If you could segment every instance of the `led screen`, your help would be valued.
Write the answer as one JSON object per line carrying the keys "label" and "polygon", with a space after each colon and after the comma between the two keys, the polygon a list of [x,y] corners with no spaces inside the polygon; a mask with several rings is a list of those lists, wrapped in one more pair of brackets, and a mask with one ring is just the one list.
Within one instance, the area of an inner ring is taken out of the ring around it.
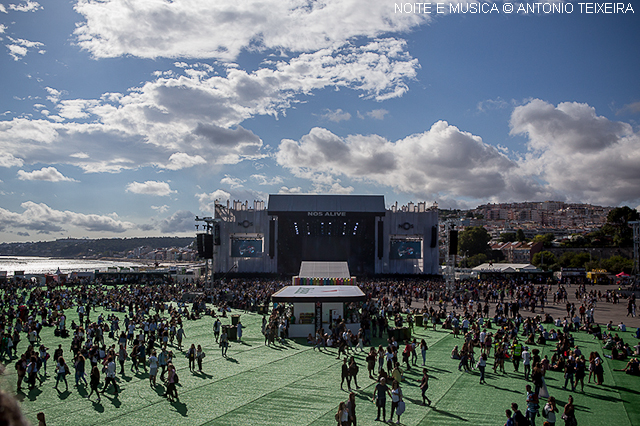
{"label": "led screen", "polygon": [[421,258],[421,241],[404,241],[394,240],[391,241],[390,254],[390,259],[398,260],[409,259],[417,259]]}
{"label": "led screen", "polygon": [[263,251],[262,246],[262,240],[252,239],[233,239],[231,243],[231,257],[261,257]]}

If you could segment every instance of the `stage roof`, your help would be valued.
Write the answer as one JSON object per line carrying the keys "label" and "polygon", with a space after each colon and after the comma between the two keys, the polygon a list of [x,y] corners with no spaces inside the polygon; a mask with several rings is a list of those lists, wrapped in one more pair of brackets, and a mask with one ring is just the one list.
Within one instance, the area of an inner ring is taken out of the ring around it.
{"label": "stage roof", "polygon": [[318,262],[302,261],[299,276],[301,278],[350,278],[349,268],[347,262]]}
{"label": "stage roof", "polygon": [[360,288],[356,286],[328,285],[330,286],[288,286],[283,288],[271,296],[272,302],[289,302],[293,303],[298,302],[305,302],[309,303],[322,302],[337,302],[342,301],[346,302],[359,301],[365,301],[366,297]]}
{"label": "stage roof", "polygon": [[385,207],[384,196],[380,195],[326,195],[304,194],[290,195],[292,194],[269,194],[268,209],[269,214],[289,212],[344,212],[375,213],[383,215],[386,211]]}

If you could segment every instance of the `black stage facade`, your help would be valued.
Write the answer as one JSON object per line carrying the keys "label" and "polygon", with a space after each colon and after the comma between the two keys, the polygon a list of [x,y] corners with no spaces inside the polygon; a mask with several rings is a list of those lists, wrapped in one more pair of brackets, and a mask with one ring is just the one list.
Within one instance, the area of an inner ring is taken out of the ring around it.
{"label": "black stage facade", "polygon": [[299,195],[271,194],[265,209],[264,202],[254,201],[253,208],[246,202],[235,201],[226,205],[216,204],[215,212],[217,243],[214,247],[214,272],[223,274],[232,271],[236,273],[268,273],[294,276],[299,273],[301,261],[347,261],[351,275],[358,276],[380,274],[439,274],[437,233],[438,217],[436,208],[426,208],[425,202],[387,209],[383,195]]}
{"label": "black stage facade", "polygon": [[355,275],[370,275],[375,274],[376,218],[385,216],[384,196],[300,195],[271,195],[269,201],[268,214],[273,217],[277,217],[278,229],[277,252],[289,254],[278,258],[278,272],[293,276],[299,272],[301,261],[347,261],[351,273]]}

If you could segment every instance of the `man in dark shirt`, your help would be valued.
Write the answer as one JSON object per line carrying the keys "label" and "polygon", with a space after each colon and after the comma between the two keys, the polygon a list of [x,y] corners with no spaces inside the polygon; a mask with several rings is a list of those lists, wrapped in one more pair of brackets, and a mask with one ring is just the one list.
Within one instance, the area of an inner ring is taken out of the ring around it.
{"label": "man in dark shirt", "polygon": [[380,421],[380,411],[382,407],[383,418],[382,421],[385,422],[386,416],[386,396],[388,393],[390,397],[391,395],[388,386],[387,387],[385,378],[381,378],[379,383],[376,386],[374,390],[373,399],[376,403],[377,409],[377,416],[376,421]]}

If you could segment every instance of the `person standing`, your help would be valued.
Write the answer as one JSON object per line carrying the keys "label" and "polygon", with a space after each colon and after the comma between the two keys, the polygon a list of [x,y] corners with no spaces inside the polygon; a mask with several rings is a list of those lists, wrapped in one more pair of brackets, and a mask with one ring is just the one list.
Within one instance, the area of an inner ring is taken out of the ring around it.
{"label": "person standing", "polygon": [[206,355],[203,350],[200,344],[197,347],[196,354],[196,358],[198,366],[198,371],[201,372],[202,372],[202,367],[203,359]]}
{"label": "person standing", "polygon": [[226,358],[227,356],[227,352],[229,344],[227,333],[225,329],[223,329],[220,338],[220,345],[222,353],[222,356]]}
{"label": "person standing", "polygon": [[189,369],[192,372],[196,371],[195,370],[196,350],[195,344],[191,344],[191,345],[187,352],[187,357],[188,359]]}
{"label": "person standing", "polygon": [[177,373],[175,367],[172,363],[168,363],[168,375],[166,392],[165,396],[166,395],[171,403],[178,399],[178,396],[176,386],[178,379]]}
{"label": "person standing", "polygon": [[382,421],[386,423],[386,399],[387,393],[390,397],[391,394],[384,378],[381,378],[379,383],[375,387],[372,400],[376,403],[377,409],[377,416],[376,421],[380,421],[380,412],[382,408]]}
{"label": "person standing", "polygon": [[550,426],[554,426],[556,422],[556,415],[559,411],[556,405],[555,397],[550,396],[548,400],[543,409],[543,417],[546,419]]}
{"label": "person standing", "polygon": [[522,359],[524,367],[524,369],[525,381],[529,381],[529,377],[531,373],[531,354],[529,351],[529,347],[525,346],[523,351],[522,354]]}
{"label": "person standing", "polygon": [[239,319],[238,321],[237,328],[237,337],[238,341],[241,341],[242,335],[242,331],[244,327],[243,326]]}
{"label": "person standing", "polygon": [[529,421],[531,426],[535,426],[535,418],[537,417],[539,408],[539,401],[538,396],[532,389],[531,385],[526,385],[526,402],[527,404],[526,417]]}
{"label": "person standing", "polygon": [[349,414],[348,410],[344,401],[343,401],[339,403],[338,411],[335,416],[337,423],[338,426],[349,426]]}
{"label": "person standing", "polygon": [[398,381],[394,380],[392,384],[392,388],[391,392],[392,402],[390,418],[391,423],[395,411],[398,417],[397,423],[400,424],[400,417],[403,412],[403,409],[399,409],[400,403],[403,402],[403,397],[401,388]]}
{"label": "person standing", "polygon": [[85,364],[86,362],[84,356],[80,353],[78,353],[74,364],[75,370],[75,384],[77,388],[80,384],[80,380],[84,381],[85,386],[87,386],[87,382],[85,376]]}
{"label": "person standing", "polygon": [[38,363],[36,355],[30,357],[30,361],[26,368],[27,380],[29,390],[35,389],[38,370]]}
{"label": "person standing", "polygon": [[480,384],[486,384],[485,375],[486,363],[487,359],[487,355],[486,353],[482,353],[480,357],[476,366],[480,372]]}
{"label": "person standing", "polygon": [[425,339],[422,339],[420,344],[420,348],[423,362],[422,364],[423,368],[426,364],[426,352],[428,349],[427,343],[426,343]]}
{"label": "person standing", "polygon": [[150,386],[155,388],[156,384],[156,380],[158,369],[158,359],[156,355],[156,351],[154,350],[149,357],[149,374]]}
{"label": "person standing", "polygon": [[431,402],[427,396],[426,395],[426,391],[428,390],[429,384],[429,379],[428,370],[425,368],[423,368],[423,375],[421,380],[420,387],[422,394],[423,405],[426,405],[426,403],[431,404]]}
{"label": "person standing", "polygon": [[349,423],[350,426],[357,426],[356,412],[356,408],[355,393],[351,392],[348,399],[345,404],[348,411]]}
{"label": "person standing", "polygon": [[575,407],[573,403],[573,397],[569,395],[567,404],[565,404],[562,419],[563,417],[566,426],[576,426],[577,422],[575,416]]}

